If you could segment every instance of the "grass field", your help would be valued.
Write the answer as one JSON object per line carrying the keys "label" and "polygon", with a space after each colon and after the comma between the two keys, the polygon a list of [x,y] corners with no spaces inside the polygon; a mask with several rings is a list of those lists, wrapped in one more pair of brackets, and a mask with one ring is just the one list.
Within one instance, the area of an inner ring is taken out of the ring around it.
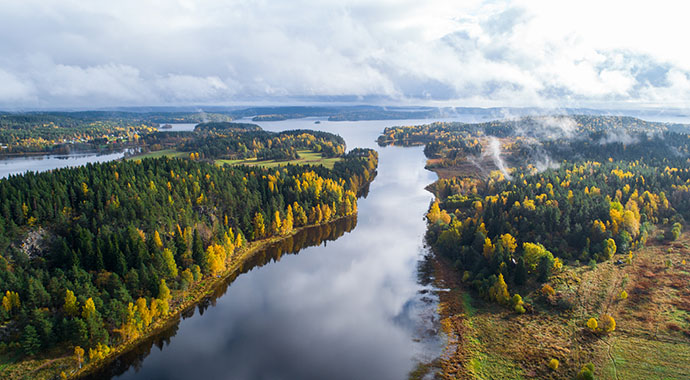
{"label": "grass field", "polygon": [[166,149],[164,150],[155,151],[127,158],[129,160],[139,161],[146,158],[157,158],[165,156],[170,157],[185,157],[188,153],[178,151],[174,149]]}
{"label": "grass field", "polygon": [[[542,379],[574,379],[583,365],[590,362],[595,365],[595,378],[615,380],[630,379],[690,379],[690,260],[690,233],[686,232],[675,242],[650,242],[647,247],[634,251],[631,264],[616,265],[614,261],[628,256],[616,255],[615,259],[595,265],[566,267],[549,281],[557,294],[550,298],[543,296],[536,285],[519,290],[524,300],[532,306],[532,311],[520,316],[508,308],[484,301],[457,281],[457,273],[446,273],[439,276],[448,292],[441,294],[442,314],[451,331],[446,331],[454,345],[447,348],[440,378],[505,379],[535,378]],[[594,335],[585,327],[587,319],[605,314],[613,315],[617,329],[608,335]],[[551,359],[560,360],[558,370],[549,369],[548,364]],[[619,296],[624,289],[629,294],[625,300]]]}
{"label": "grass field", "polygon": [[238,165],[259,166],[271,168],[273,167],[284,166],[288,164],[297,165],[305,165],[309,164],[316,165],[322,165],[330,169],[332,169],[335,163],[341,159],[339,158],[325,158],[319,153],[313,152],[306,150],[297,151],[300,158],[295,160],[283,161],[268,160],[262,161],[258,161],[254,158],[242,160],[216,160],[216,164],[221,165]]}

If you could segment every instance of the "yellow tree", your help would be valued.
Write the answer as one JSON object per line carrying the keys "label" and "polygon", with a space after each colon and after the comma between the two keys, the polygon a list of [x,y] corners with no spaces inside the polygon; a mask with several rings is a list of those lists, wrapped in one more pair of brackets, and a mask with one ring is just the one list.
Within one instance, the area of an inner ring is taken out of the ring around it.
{"label": "yellow tree", "polygon": [[438,200],[435,200],[432,204],[431,208],[427,214],[427,218],[430,223],[436,223],[441,217],[441,213]]}
{"label": "yellow tree", "polygon": [[136,319],[136,310],[134,304],[131,302],[128,303],[127,314],[125,320],[120,328],[113,331],[119,333],[123,341],[127,341],[131,339],[136,339],[139,335],[140,328],[139,324]]}
{"label": "yellow tree", "polygon": [[593,317],[589,319],[587,323],[587,327],[593,332],[597,330],[598,326],[598,321],[596,320],[597,319]]}
{"label": "yellow tree", "polygon": [[504,279],[503,274],[499,274],[498,279],[490,289],[489,292],[491,299],[496,300],[498,303],[506,305],[510,300],[510,295],[507,288],[507,285]]}
{"label": "yellow tree", "polygon": [[163,243],[160,236],[158,231],[155,231],[154,234],[154,242],[156,246],[160,248],[163,247]]}
{"label": "yellow tree", "polygon": [[96,311],[95,305],[93,300],[92,298],[88,298],[82,308],[82,317],[87,320],[94,315],[95,315]]}
{"label": "yellow tree", "polygon": [[333,213],[332,212],[331,208],[326,204],[325,204],[321,206],[321,208],[323,215],[323,221],[329,221],[331,218]]}
{"label": "yellow tree", "polygon": [[77,362],[79,369],[80,367],[81,370],[84,357],[84,349],[79,346],[76,346],[74,349],[75,361]]}
{"label": "yellow tree", "polygon": [[[163,260],[165,264],[165,270],[168,278],[173,278],[177,277],[178,273],[178,269],[175,261],[173,252],[169,248],[165,248],[162,253]],[[157,237],[157,232],[156,235]]]}
{"label": "yellow tree", "polygon": [[3,307],[8,314],[14,309],[18,309],[20,306],[20,302],[19,297],[17,292],[11,291],[8,290],[4,296],[3,295],[2,303]]}
{"label": "yellow tree", "polygon": [[506,252],[511,254],[514,253],[517,247],[516,239],[511,235],[511,234],[508,233],[501,235],[500,238],[501,245]]}
{"label": "yellow tree", "polygon": [[273,219],[271,226],[271,233],[274,235],[278,235],[280,234],[281,224],[282,224],[279,211],[275,211]]}
{"label": "yellow tree", "polygon": [[292,208],[290,205],[288,205],[285,218],[283,221],[281,229],[281,234],[285,235],[291,232],[293,228],[294,220]]}
{"label": "yellow tree", "polygon": [[210,272],[214,276],[215,276],[221,273],[225,270],[226,255],[225,250],[222,246],[218,245],[213,245],[208,247],[207,252],[207,258]]}
{"label": "yellow tree", "polygon": [[146,299],[141,296],[136,302],[136,309],[142,322],[144,327],[148,327],[151,323],[153,318],[153,314],[149,308]]}
{"label": "yellow tree", "polygon": [[78,305],[77,304],[77,300],[74,294],[71,290],[67,289],[64,300],[64,309],[66,314],[73,317],[77,316],[79,313]]}
{"label": "yellow tree", "polygon": [[159,300],[162,302],[160,306],[161,306],[160,311],[163,316],[167,315],[169,310],[169,304],[172,297],[169,288],[168,288],[164,279],[161,279],[159,287],[158,301]]}
{"label": "yellow tree", "polygon": [[295,219],[294,224],[294,225],[299,226],[303,226],[307,224],[308,223],[308,219],[304,209],[297,202],[293,202],[293,210]]}
{"label": "yellow tree", "polygon": [[263,215],[260,213],[256,213],[253,221],[254,229],[253,236],[255,240],[257,240],[263,238],[265,234],[265,227]]}
{"label": "yellow tree", "polygon": [[495,248],[491,241],[488,237],[486,237],[484,242],[483,249],[483,254],[486,259],[489,260],[491,259],[494,253],[494,248]]}

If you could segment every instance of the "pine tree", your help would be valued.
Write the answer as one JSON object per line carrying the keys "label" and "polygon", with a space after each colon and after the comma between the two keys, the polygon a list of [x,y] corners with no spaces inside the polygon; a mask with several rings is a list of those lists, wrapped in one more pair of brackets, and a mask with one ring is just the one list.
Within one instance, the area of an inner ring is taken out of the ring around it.
{"label": "pine tree", "polygon": [[25,355],[31,355],[35,354],[39,351],[41,347],[41,343],[38,334],[33,326],[27,325],[24,330],[22,337],[22,349]]}

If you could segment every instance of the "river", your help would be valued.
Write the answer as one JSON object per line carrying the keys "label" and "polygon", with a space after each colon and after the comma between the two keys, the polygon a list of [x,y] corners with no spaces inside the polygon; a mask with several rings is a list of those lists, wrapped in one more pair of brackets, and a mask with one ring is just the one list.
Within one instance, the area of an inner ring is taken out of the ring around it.
{"label": "river", "polygon": [[339,134],[346,140],[348,147],[372,147],[379,151],[378,175],[369,188],[368,194],[359,200],[359,212],[356,220],[342,221],[333,226],[308,230],[260,254],[255,262],[245,268],[246,272],[219,289],[215,297],[188,313],[170,329],[144,343],[97,374],[92,378],[143,379],[328,379],[405,379],[417,363],[429,361],[441,354],[444,339],[438,332],[436,291],[420,274],[418,269],[427,253],[423,245],[425,226],[423,217],[433,196],[423,189],[437,178],[435,174],[424,169],[425,159],[422,147],[377,147],[375,140],[385,126],[424,124],[432,120],[332,122],[322,119],[301,119],[272,122],[258,122],[265,130],[276,131],[301,128],[322,130]]}
{"label": "river", "polygon": [[[417,269],[426,253],[423,243],[425,228],[423,217],[433,196],[423,188],[436,179],[435,174],[424,169],[425,160],[422,148],[377,147],[375,140],[385,126],[419,124],[425,121],[386,121],[330,122],[324,120],[302,119],[259,123],[264,129],[274,131],[301,128],[317,129],[339,134],[346,140],[348,147],[372,147],[379,151],[378,174],[365,198],[360,198],[356,226],[336,239],[319,244],[318,238],[298,251],[297,255],[283,255],[280,261],[258,266],[239,276],[208,305],[203,305],[164,334],[141,345],[138,349],[97,374],[93,378],[142,379],[183,379],[198,378],[221,379],[405,379],[418,362],[430,360],[440,355],[444,339],[437,333],[438,321],[436,317],[437,297],[428,282],[420,281]],[[264,254],[268,259],[276,255]]]}

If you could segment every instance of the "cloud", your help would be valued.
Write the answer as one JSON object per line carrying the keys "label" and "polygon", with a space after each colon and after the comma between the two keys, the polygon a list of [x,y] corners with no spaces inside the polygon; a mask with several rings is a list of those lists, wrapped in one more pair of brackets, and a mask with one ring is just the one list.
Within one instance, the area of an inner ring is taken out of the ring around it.
{"label": "cloud", "polygon": [[3,36],[0,54],[0,106],[95,106],[145,104],[231,104],[246,101],[327,97],[382,98],[391,103],[441,102],[456,105],[501,106],[616,106],[641,105],[686,107],[689,92],[690,52],[678,48],[677,40],[690,31],[677,2],[661,0],[653,4],[583,1],[567,4],[536,0],[455,2],[450,0],[410,1],[317,0],[273,1],[196,1],[156,2],[125,0],[107,4],[69,0],[28,0],[20,2],[0,2],[0,32]]}
{"label": "cloud", "polygon": [[0,102],[5,102],[26,101],[31,99],[34,95],[31,86],[25,83],[12,74],[0,68]]}

